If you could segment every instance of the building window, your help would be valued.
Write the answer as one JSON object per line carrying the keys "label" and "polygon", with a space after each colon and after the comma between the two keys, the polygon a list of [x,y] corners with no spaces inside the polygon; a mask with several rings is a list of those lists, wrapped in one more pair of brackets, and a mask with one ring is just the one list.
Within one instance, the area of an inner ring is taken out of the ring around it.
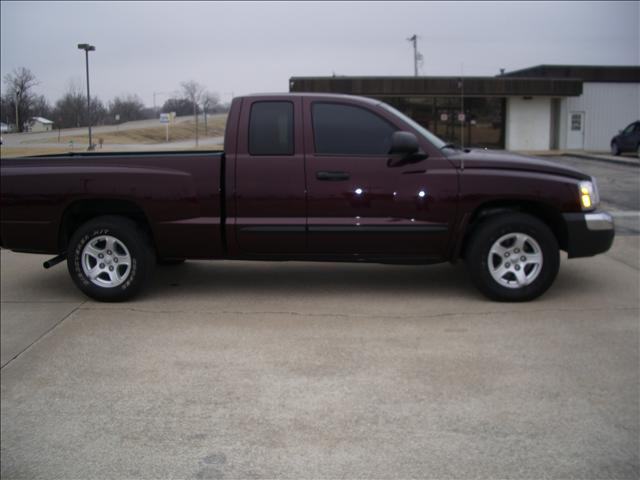
{"label": "building window", "polygon": [[571,130],[574,131],[581,131],[582,127],[582,116],[579,114],[572,114],[571,117]]}
{"label": "building window", "polygon": [[446,142],[468,147],[505,148],[505,116],[506,104],[504,98],[496,97],[465,97],[462,101],[461,97],[381,97],[380,100],[385,101],[409,116]]}

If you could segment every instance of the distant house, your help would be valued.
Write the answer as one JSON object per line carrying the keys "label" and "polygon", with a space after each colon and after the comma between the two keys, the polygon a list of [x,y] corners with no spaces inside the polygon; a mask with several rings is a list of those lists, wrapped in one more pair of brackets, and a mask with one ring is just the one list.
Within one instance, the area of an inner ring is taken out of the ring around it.
{"label": "distant house", "polygon": [[42,117],[32,117],[29,122],[28,129],[29,132],[40,132],[51,131],[53,127],[53,121],[47,119]]}

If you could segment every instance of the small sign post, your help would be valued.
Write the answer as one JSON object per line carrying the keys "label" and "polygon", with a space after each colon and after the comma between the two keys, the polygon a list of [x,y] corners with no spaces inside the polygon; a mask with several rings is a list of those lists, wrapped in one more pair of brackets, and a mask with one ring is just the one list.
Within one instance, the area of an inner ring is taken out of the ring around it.
{"label": "small sign post", "polygon": [[161,113],[160,116],[160,123],[165,124],[166,132],[166,142],[169,142],[169,125],[171,122],[171,114],[167,113]]}

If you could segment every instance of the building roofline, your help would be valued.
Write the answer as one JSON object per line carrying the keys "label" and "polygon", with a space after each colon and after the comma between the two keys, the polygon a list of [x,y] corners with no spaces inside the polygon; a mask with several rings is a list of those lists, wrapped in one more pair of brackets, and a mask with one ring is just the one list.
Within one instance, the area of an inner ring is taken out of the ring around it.
{"label": "building roofline", "polygon": [[540,64],[538,65],[532,66],[507,72],[506,71],[504,75],[525,71],[543,68],[579,68],[602,69],[616,69],[620,68],[625,69],[636,69],[640,68],[640,65],[599,65],[577,64]]}
{"label": "building roofline", "polygon": [[535,66],[516,70],[497,75],[496,78],[550,78],[557,79],[561,78],[570,79],[578,79],[584,82],[603,83],[640,83],[640,65],[566,65],[543,64]]}
{"label": "building roofline", "polygon": [[542,96],[557,97],[578,96],[582,94],[582,81],[577,79],[555,78],[485,77],[384,77],[380,76],[362,77],[291,77],[289,81],[290,92],[317,92],[372,96],[458,96],[463,93],[467,96]]}

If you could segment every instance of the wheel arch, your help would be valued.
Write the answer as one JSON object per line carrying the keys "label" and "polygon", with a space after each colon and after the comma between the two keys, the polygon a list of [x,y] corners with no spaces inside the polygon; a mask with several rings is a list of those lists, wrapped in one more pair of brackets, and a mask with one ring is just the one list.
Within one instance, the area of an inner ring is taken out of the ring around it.
{"label": "wheel arch", "polygon": [[58,239],[59,250],[62,252],[66,251],[69,242],[73,234],[80,226],[94,218],[107,215],[119,216],[130,219],[134,222],[146,233],[154,248],[155,248],[154,239],[150,222],[146,214],[142,208],[134,202],[120,199],[100,198],[95,199],[84,199],[73,202],[66,207],[62,215],[59,228]]}
{"label": "wheel arch", "polygon": [[547,225],[554,235],[561,250],[566,250],[568,246],[568,233],[566,224],[560,212],[551,206],[540,202],[504,200],[485,202],[477,207],[467,216],[468,219],[463,227],[461,238],[458,241],[453,256],[452,260],[455,261],[460,258],[464,258],[469,242],[477,228],[487,219],[501,214],[514,212],[528,214],[540,220]]}

